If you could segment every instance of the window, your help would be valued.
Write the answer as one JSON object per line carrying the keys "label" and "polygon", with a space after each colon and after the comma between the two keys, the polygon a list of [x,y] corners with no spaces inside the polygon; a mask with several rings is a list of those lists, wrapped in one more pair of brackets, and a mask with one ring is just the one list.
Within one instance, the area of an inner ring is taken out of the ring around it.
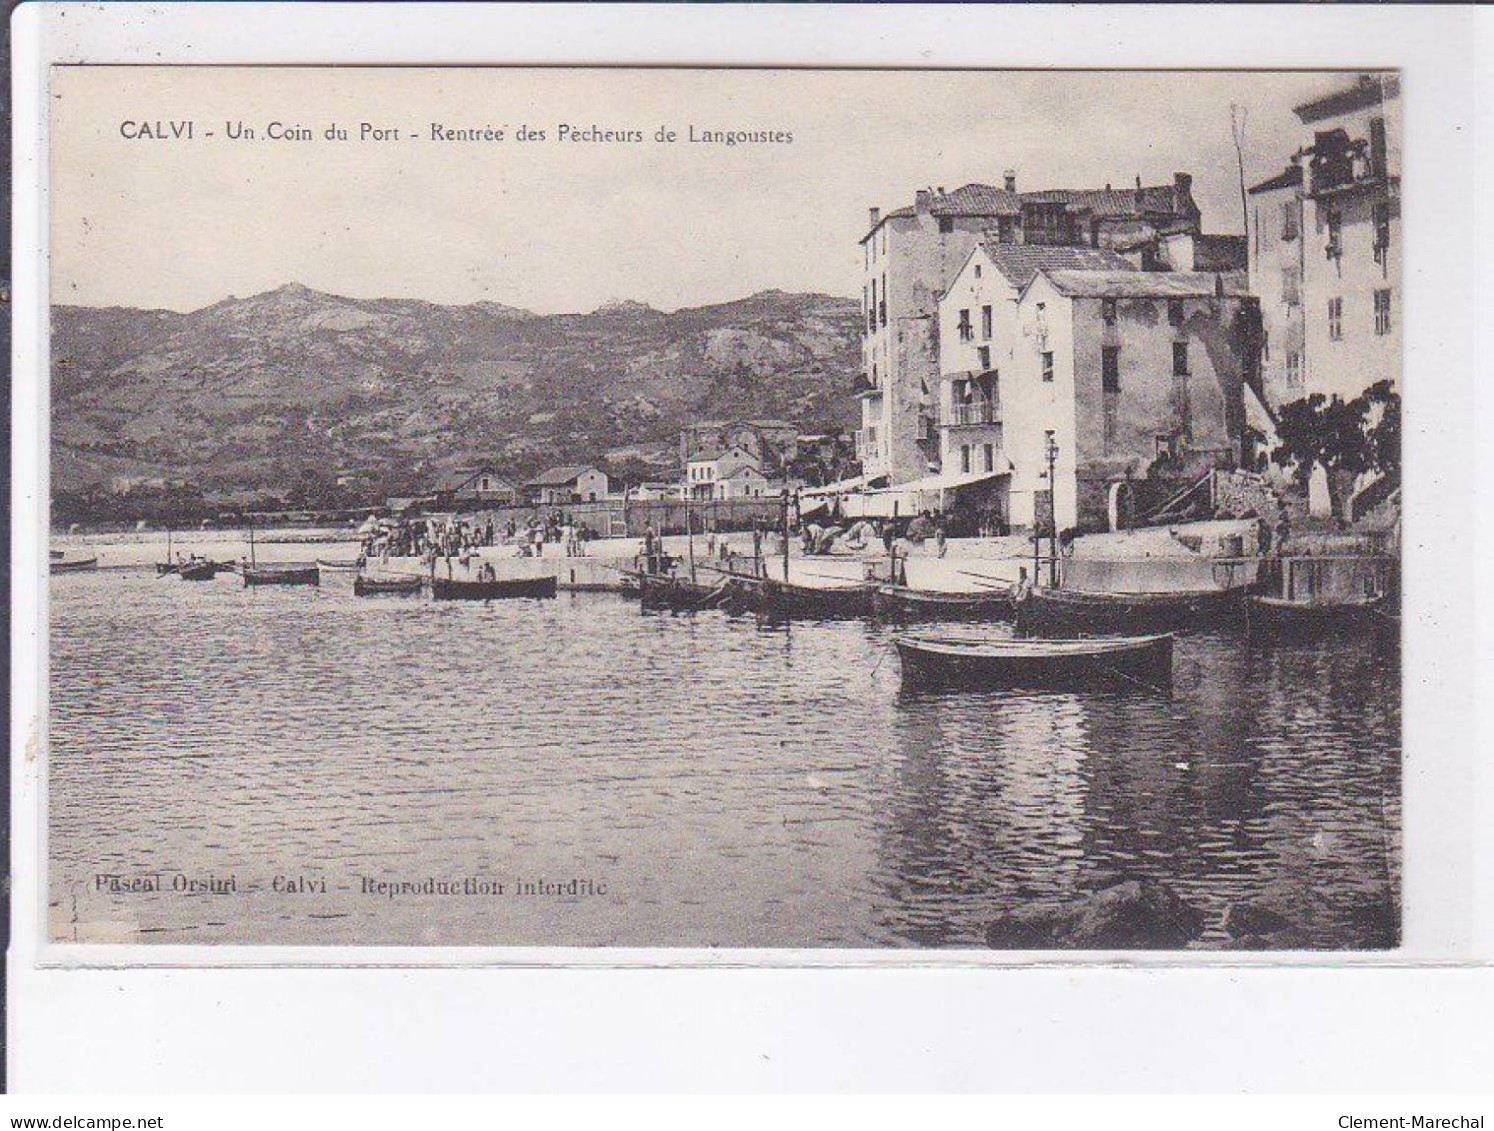
{"label": "window", "polygon": [[991,355],[990,348],[986,346],[982,346],[977,349],[979,365],[982,371],[989,371],[991,367]]}
{"label": "window", "polygon": [[1288,242],[1296,240],[1299,234],[1298,215],[1295,201],[1285,201],[1281,207],[1281,241]]}
{"label": "window", "polygon": [[1286,359],[1286,378],[1288,386],[1294,388],[1302,386],[1302,377],[1301,354],[1297,351],[1288,351]]}
{"label": "window", "polygon": [[1391,292],[1388,288],[1374,291],[1375,331],[1377,335],[1384,335],[1389,333],[1392,327],[1391,316]]}
{"label": "window", "polygon": [[1270,361],[1270,350],[1269,333],[1263,331],[1261,337],[1261,361]]}
{"label": "window", "polygon": [[1378,178],[1388,177],[1387,148],[1387,139],[1384,117],[1375,117],[1370,120],[1370,150],[1369,159],[1371,176]]}
{"label": "window", "polygon": [[1041,354],[1041,363],[1042,381],[1051,383],[1054,379],[1054,363],[1052,351],[1043,351]]}
{"label": "window", "polygon": [[965,342],[971,341],[973,337],[970,309],[961,309],[958,313],[958,332],[960,341]]}
{"label": "window", "polygon": [[1328,299],[1328,333],[1330,340],[1342,340],[1342,297]]}
{"label": "window", "polygon": [[1114,299],[1106,299],[1102,301],[1102,313],[1103,321],[1108,325],[1114,325],[1117,320],[1117,301]]}
{"label": "window", "polygon": [[981,328],[982,338],[988,340],[992,337],[993,331],[993,308],[989,305],[984,305],[981,310]]}
{"label": "window", "polygon": [[1172,299],[1167,302],[1168,321],[1171,326],[1181,326],[1185,319],[1184,303],[1180,300]]}
{"label": "window", "polygon": [[998,219],[999,242],[1004,243],[1012,243],[1014,240],[1014,225],[1011,217],[1003,216]]}
{"label": "window", "polygon": [[1172,346],[1173,362],[1173,376],[1187,376],[1189,372],[1189,346],[1187,342],[1174,342]]}
{"label": "window", "polygon": [[974,265],[974,277],[978,279],[982,277],[982,266],[978,263]]}
{"label": "window", "polygon": [[1261,212],[1259,207],[1254,208],[1254,250],[1257,256],[1261,255],[1262,247]]}
{"label": "window", "polygon": [[1342,254],[1342,214],[1336,209],[1329,209],[1326,214],[1327,235],[1326,256],[1330,259],[1340,259]]}
{"label": "window", "polygon": [[882,326],[887,326],[887,281],[884,273],[882,280],[882,291],[879,306],[879,321]]}
{"label": "window", "polygon": [[1288,306],[1296,306],[1300,301],[1300,285],[1298,268],[1294,266],[1287,266],[1282,268],[1282,302]]}
{"label": "window", "polygon": [[1374,247],[1374,253],[1375,261],[1382,265],[1386,263],[1386,253],[1390,246],[1390,206],[1386,201],[1373,205]]}
{"label": "window", "polygon": [[971,445],[961,445],[961,468],[962,472],[967,473],[971,470]]}
{"label": "window", "polygon": [[1119,347],[1107,347],[1102,347],[1102,380],[1103,390],[1108,393],[1116,393],[1120,392]]}
{"label": "window", "polygon": [[948,217],[940,217],[938,220],[938,229],[940,233],[948,234],[953,232],[954,228],[954,222],[952,218]]}
{"label": "window", "polygon": [[994,472],[995,468],[995,454],[994,445],[990,443],[986,443],[983,448],[984,460],[984,470],[987,472]]}

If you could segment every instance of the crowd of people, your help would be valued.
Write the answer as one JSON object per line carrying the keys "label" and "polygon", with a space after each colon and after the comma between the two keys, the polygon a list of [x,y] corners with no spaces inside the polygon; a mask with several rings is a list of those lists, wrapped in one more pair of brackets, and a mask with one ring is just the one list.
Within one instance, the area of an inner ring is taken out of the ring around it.
{"label": "crowd of people", "polygon": [[547,513],[532,513],[522,525],[512,516],[501,527],[490,517],[485,520],[449,516],[369,521],[363,529],[362,558],[387,561],[391,557],[448,558],[466,558],[485,547],[508,546],[518,555],[538,557],[543,555],[545,544],[559,544],[567,556],[584,556],[586,543],[598,536],[586,523],[576,521],[557,508]]}

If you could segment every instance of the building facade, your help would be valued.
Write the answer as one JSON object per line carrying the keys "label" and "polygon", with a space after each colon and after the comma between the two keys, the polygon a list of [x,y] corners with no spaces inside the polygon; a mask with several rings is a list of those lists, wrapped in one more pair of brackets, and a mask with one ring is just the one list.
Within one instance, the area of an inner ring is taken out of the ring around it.
{"label": "building facade", "polygon": [[608,477],[600,470],[587,466],[567,466],[550,469],[525,484],[525,490],[531,503],[535,505],[562,505],[581,502],[595,502],[607,497],[609,489]]}
{"label": "building facade", "polygon": [[1042,508],[1037,497],[1046,491],[1050,439],[1055,453],[1053,506],[1058,529],[1094,530],[1126,525],[1208,471],[1240,465],[1245,422],[1244,389],[1252,374],[1259,333],[1259,312],[1242,284],[1208,273],[1040,270],[1023,291],[1017,307],[1012,373],[1001,382],[1002,454],[1011,471],[1005,483],[1007,512],[1013,525],[1030,528]]}
{"label": "building facade", "polygon": [[1399,385],[1401,369],[1401,288],[1399,83],[1395,75],[1361,75],[1349,86],[1294,110],[1303,126],[1302,144],[1283,173],[1250,189],[1249,240],[1251,288],[1260,297],[1264,328],[1262,375],[1268,402],[1275,408],[1313,394],[1351,399],[1378,381]]}
{"label": "building facade", "polygon": [[1168,233],[1198,231],[1199,212],[1191,197],[1191,177],[1178,173],[1170,185],[1117,190],[1055,190],[1018,194],[1015,173],[1007,172],[1003,187],[971,183],[947,194],[942,188],[917,191],[913,205],[884,213],[871,209],[868,232],[861,241],[863,261],[863,368],[856,385],[862,418],[855,445],[865,475],[874,482],[903,483],[940,468],[942,443],[938,426],[939,338],[937,304],[977,243],[986,238],[1000,244],[1102,248],[1134,255],[1143,266],[1156,266],[1157,242]]}
{"label": "building facade", "polygon": [[715,420],[695,423],[681,429],[680,458],[682,467],[703,453],[714,453],[736,448],[747,452],[755,459],[760,470],[781,471],[797,455],[799,428],[789,421],[767,419],[727,421]]}

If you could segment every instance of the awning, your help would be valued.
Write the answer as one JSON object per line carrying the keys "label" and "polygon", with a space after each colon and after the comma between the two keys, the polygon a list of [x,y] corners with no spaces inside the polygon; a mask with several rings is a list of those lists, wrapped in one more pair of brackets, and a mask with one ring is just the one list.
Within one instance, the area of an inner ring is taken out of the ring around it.
{"label": "awning", "polygon": [[817,487],[804,489],[799,492],[801,498],[807,499],[826,498],[832,496],[860,490],[868,485],[869,477],[864,475]]}
{"label": "awning", "polygon": [[1011,475],[1011,465],[1008,460],[1008,468],[1000,471],[970,472],[945,472],[902,483],[895,486],[867,492],[873,495],[893,493],[907,493],[949,490],[1004,476]]}

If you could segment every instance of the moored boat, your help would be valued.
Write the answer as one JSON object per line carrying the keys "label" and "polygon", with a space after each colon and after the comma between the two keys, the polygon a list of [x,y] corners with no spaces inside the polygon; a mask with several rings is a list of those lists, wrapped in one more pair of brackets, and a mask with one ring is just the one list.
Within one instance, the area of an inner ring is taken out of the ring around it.
{"label": "moored boat", "polygon": [[879,585],[873,595],[873,606],[875,614],[885,619],[921,619],[1010,620],[1015,612],[1014,594],[1009,588],[996,588],[978,592],[925,590],[893,585]]}
{"label": "moored boat", "polygon": [[732,575],[740,587],[742,606],[751,611],[771,616],[801,617],[808,619],[834,619],[870,616],[873,612],[873,599],[878,586],[874,583],[858,583],[822,586],[808,586],[766,578]]}
{"label": "moored boat", "polygon": [[283,585],[319,586],[320,582],[319,572],[316,566],[245,566],[240,569],[244,587]]}
{"label": "moored boat", "polygon": [[420,577],[378,578],[370,578],[360,575],[353,580],[353,591],[355,596],[362,597],[382,595],[417,595],[423,590],[424,580]]}
{"label": "moored boat", "polygon": [[49,573],[58,574],[96,570],[98,566],[98,559],[96,555],[86,558],[74,559],[58,558],[49,560]]}
{"label": "moored boat", "polygon": [[359,559],[335,560],[317,558],[316,563],[319,569],[324,571],[341,572],[355,572],[361,568]]}
{"label": "moored boat", "polygon": [[719,577],[709,582],[693,581],[671,574],[659,574],[643,572],[629,572],[624,575],[636,583],[642,609],[688,612],[716,608],[734,608],[740,593],[730,577]]}
{"label": "moored boat", "polygon": [[182,563],[175,572],[184,580],[189,581],[208,581],[213,579],[221,567],[219,563],[206,560],[193,560]]}
{"label": "moored boat", "polygon": [[1027,636],[1054,635],[1103,635],[1145,632],[1166,632],[1216,628],[1231,622],[1238,614],[1243,593],[1240,589],[1189,590],[1173,592],[1127,593],[1094,592],[1059,588],[1030,590],[1016,605],[1017,632]]}
{"label": "moored boat", "polygon": [[437,600],[470,600],[481,601],[528,598],[555,598],[557,591],[557,578],[553,575],[540,577],[497,580],[464,580],[431,578],[432,596]]}
{"label": "moored boat", "polygon": [[1385,594],[1356,598],[1329,600],[1302,600],[1265,596],[1250,596],[1247,610],[1248,624],[1252,631],[1300,632],[1314,633],[1331,629],[1365,624],[1385,613],[1394,614],[1390,600]]}
{"label": "moored boat", "polygon": [[1162,689],[1171,679],[1173,638],[1169,633],[1147,636],[1076,639],[1037,639],[983,640],[946,636],[908,636],[895,639],[905,683],[913,687],[1040,688],[1100,685]]}

